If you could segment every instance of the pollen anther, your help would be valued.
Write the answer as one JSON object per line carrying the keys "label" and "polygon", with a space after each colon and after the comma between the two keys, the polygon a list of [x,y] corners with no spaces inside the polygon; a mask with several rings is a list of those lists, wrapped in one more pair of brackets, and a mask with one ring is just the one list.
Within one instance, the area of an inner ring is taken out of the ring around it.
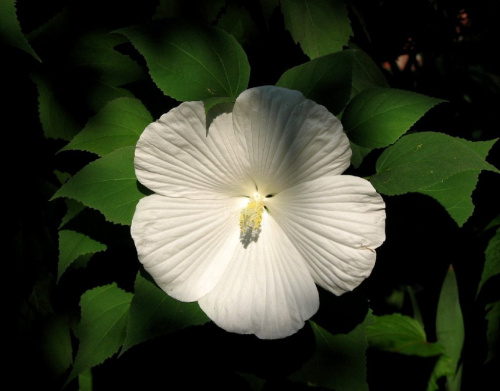
{"label": "pollen anther", "polygon": [[239,221],[241,233],[245,235],[249,233],[253,234],[258,233],[262,220],[262,216],[264,209],[264,202],[263,198],[257,193],[252,197],[251,197],[246,207],[241,210],[240,217],[240,221]]}

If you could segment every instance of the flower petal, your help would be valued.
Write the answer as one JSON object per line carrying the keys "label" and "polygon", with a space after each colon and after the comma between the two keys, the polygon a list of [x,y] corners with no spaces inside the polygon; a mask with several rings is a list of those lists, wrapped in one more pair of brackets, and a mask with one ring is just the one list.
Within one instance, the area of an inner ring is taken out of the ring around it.
{"label": "flower petal", "polygon": [[339,120],[324,107],[306,99],[300,92],[272,86],[265,86],[246,90],[237,98],[233,111],[233,119],[237,138],[243,142],[248,153],[252,177],[256,183],[261,194],[275,194],[293,185],[328,175],[340,174],[349,166],[351,155],[350,145]]}
{"label": "flower petal", "polygon": [[214,119],[207,134],[205,110],[202,102],[186,102],[175,108],[147,127],[141,135],[136,147],[135,156],[135,165],[137,178],[144,185],[155,192],[166,196],[194,198],[223,198],[236,195],[249,194],[256,189],[246,171],[247,164],[246,157],[235,137],[233,129],[231,113],[223,113]]}
{"label": "flower petal", "polygon": [[231,263],[215,288],[199,301],[200,306],[211,319],[222,328],[228,331],[245,334],[254,334],[263,339],[271,339],[280,338],[293,334],[303,327],[305,321],[317,311],[319,304],[318,292],[313,280],[301,256],[274,220],[264,213],[261,231],[256,242],[251,242],[246,248],[241,245],[236,249]]}
{"label": "flower petal", "polygon": [[375,248],[379,247],[385,239],[385,205],[383,200],[368,181],[358,177],[344,175],[338,176],[324,177],[314,181],[303,183],[280,193],[266,202],[270,215],[274,217],[307,262],[312,276],[317,284],[338,295],[355,288],[372,272],[376,257]]}
{"label": "flower petal", "polygon": [[239,240],[239,214],[247,199],[237,198],[227,200],[191,200],[166,197],[154,194],[140,200],[132,221],[131,231],[137,250],[139,259],[160,287],[171,296],[182,301],[195,301],[213,289],[223,274],[237,247],[241,247]]}

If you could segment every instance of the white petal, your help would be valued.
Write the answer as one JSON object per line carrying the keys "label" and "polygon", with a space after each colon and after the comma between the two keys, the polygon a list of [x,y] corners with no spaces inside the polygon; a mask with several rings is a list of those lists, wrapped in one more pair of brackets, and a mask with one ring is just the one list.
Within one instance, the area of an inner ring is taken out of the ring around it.
{"label": "white petal", "polygon": [[237,98],[233,112],[233,119],[237,138],[243,141],[248,152],[252,177],[258,186],[260,194],[274,194],[299,183],[316,179],[322,176],[340,174],[349,166],[351,154],[350,145],[339,120],[324,107],[304,98],[300,92],[272,86],[266,86],[246,90]]}
{"label": "white petal", "polygon": [[340,176],[326,177],[310,182],[304,183],[284,191],[266,202],[269,212],[283,229],[307,262],[312,276],[318,285],[338,295],[355,288],[372,272],[376,257],[375,249],[385,241],[385,205],[382,198],[367,180],[357,177],[342,175]]}
{"label": "white petal", "polygon": [[160,287],[171,296],[182,301],[196,301],[212,289],[220,279],[238,246],[242,247],[239,241],[239,213],[247,200],[239,198],[227,200],[191,200],[166,197],[154,194],[140,200],[132,221],[131,231],[137,250],[139,259]]}
{"label": "white petal", "polygon": [[203,102],[185,102],[161,117],[158,121],[151,124],[144,130],[136,146],[135,157],[136,176],[142,184],[157,193],[168,196],[194,198],[224,198],[228,196],[249,194],[256,189],[246,172],[247,162],[246,157],[235,137],[232,122],[232,114],[226,113],[219,115],[212,123],[207,136],[206,119]]}
{"label": "white petal", "polygon": [[199,301],[200,306],[215,323],[227,331],[245,334],[254,334],[263,339],[272,339],[285,337],[294,333],[303,327],[305,321],[317,311],[319,304],[317,289],[301,256],[273,219],[264,213],[261,231],[257,241],[251,243],[245,248],[241,245],[236,249],[231,263],[215,288]]}

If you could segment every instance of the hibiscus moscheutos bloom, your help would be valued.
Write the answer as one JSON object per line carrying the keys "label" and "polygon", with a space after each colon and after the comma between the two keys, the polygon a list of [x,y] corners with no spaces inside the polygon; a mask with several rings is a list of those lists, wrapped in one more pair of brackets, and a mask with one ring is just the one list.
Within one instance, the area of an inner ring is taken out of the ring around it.
{"label": "hibiscus moscheutos bloom", "polygon": [[372,271],[376,257],[375,249],[385,240],[385,204],[370,183],[362,178],[340,174],[350,165],[351,149],[340,121],[323,107],[306,98],[299,92],[272,86],[251,88],[240,94],[231,110],[215,117],[208,127],[202,102],[184,102],[145,128],[136,146],[135,167],[138,180],[155,193],[139,200],[133,219],[131,230],[139,259],[158,285],[172,297],[185,302],[198,301],[201,308],[217,325],[230,332],[253,334],[264,339],[281,338],[297,332],[318,309],[319,301],[316,284],[337,295],[355,289]]}

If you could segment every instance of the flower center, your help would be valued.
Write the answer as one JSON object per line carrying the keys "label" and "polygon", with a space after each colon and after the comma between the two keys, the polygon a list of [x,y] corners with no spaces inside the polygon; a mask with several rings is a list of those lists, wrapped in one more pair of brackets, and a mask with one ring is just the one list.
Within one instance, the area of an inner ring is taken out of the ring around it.
{"label": "flower center", "polygon": [[241,210],[240,217],[240,221],[239,221],[241,233],[244,236],[251,235],[249,236],[254,236],[258,234],[260,230],[260,226],[262,221],[262,216],[264,208],[264,197],[257,193],[255,193],[250,199],[246,207]]}

